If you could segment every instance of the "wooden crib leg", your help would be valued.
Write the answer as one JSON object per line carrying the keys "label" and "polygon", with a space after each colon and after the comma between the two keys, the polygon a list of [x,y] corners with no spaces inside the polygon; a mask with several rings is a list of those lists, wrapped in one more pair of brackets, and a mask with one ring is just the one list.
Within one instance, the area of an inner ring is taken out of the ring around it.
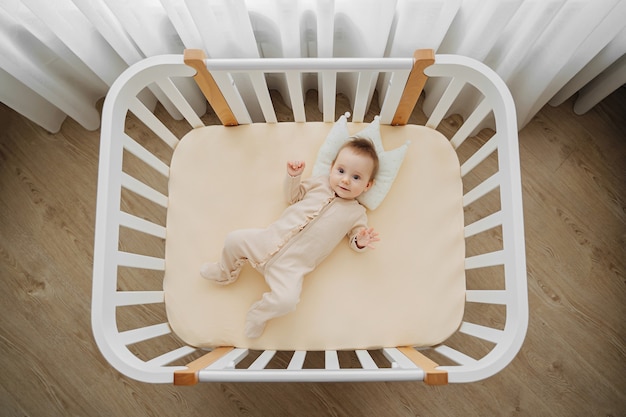
{"label": "wooden crib leg", "polygon": [[174,385],[194,385],[199,382],[198,376],[198,372],[210,365],[234,349],[234,347],[218,347],[207,354],[187,364],[187,370],[174,371]]}
{"label": "wooden crib leg", "polygon": [[422,354],[413,347],[398,347],[398,350],[406,356],[419,367],[424,370],[425,374],[424,383],[431,385],[446,385],[448,382],[448,375],[447,371],[440,370],[436,369],[439,365]]}
{"label": "wooden crib leg", "polygon": [[414,63],[409,76],[391,124],[395,126],[398,125],[406,125],[428,78],[423,70],[435,62],[435,57],[433,49],[419,49],[414,52]]}

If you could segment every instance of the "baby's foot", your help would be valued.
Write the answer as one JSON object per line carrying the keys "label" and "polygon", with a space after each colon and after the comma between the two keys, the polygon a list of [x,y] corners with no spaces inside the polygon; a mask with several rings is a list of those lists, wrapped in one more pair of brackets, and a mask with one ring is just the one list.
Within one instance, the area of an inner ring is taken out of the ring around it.
{"label": "baby's foot", "polygon": [[201,276],[206,279],[214,282],[218,284],[224,285],[228,284],[233,281],[230,280],[228,275],[224,272],[218,263],[206,263],[201,266],[200,271]]}
{"label": "baby's foot", "polygon": [[252,339],[260,337],[263,332],[265,328],[266,322],[258,323],[252,322],[254,321],[247,320],[245,324],[245,336]]}

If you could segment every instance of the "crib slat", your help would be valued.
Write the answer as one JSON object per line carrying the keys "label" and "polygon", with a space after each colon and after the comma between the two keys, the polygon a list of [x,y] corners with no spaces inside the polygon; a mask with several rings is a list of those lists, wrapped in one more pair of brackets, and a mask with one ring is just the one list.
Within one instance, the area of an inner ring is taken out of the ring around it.
{"label": "crib slat", "polygon": [[335,120],[336,87],[336,81],[337,73],[333,71],[321,71],[320,74],[322,80],[323,116],[323,122],[334,122]]}
{"label": "crib slat", "polygon": [[265,123],[277,123],[277,119],[271,99],[265,77],[263,73],[258,71],[250,72],[249,76],[265,119]]}
{"label": "crib slat", "polygon": [[304,101],[303,97],[302,86],[301,73],[294,71],[287,71],[286,74],[287,81],[291,102],[295,122],[305,122],[306,120],[304,108]]}
{"label": "crib slat", "polygon": [[162,206],[163,207],[167,208],[168,204],[168,198],[164,195],[156,190],[131,176],[123,172],[122,175],[122,186],[127,189],[149,200]]}
{"label": "crib slat", "polygon": [[393,124],[393,118],[399,105],[404,89],[406,83],[410,73],[409,71],[397,71],[392,73],[388,73],[382,78],[386,81],[386,86],[382,88],[384,98],[380,112],[380,124]]}
{"label": "crib slat", "polygon": [[453,78],[433,111],[425,126],[435,129],[438,126],[445,116],[447,112],[456,99],[465,83],[459,79]]}
{"label": "crib slat", "polygon": [[[234,80],[229,73],[220,71],[212,71],[211,74],[221,94],[225,100],[227,109],[231,115],[226,118],[227,125],[234,124],[248,124],[252,123],[252,119],[244,102],[239,92],[236,87]],[[219,110],[214,108],[214,112]],[[233,121],[233,115],[235,120]]]}
{"label": "crib slat", "polygon": [[469,302],[506,305],[509,300],[509,295],[506,291],[502,290],[466,290],[466,301]]}
{"label": "crib slat", "polygon": [[399,367],[405,369],[414,369],[419,367],[403,354],[396,348],[384,348],[383,353],[391,363],[392,368],[397,368]]}
{"label": "crib slat", "polygon": [[378,367],[367,350],[356,350],[355,352],[360,363],[363,369],[378,369]]}
{"label": "crib slat", "polygon": [[169,169],[168,165],[163,162],[152,153],[138,143],[132,138],[125,134],[123,140],[123,144],[124,148],[147,164],[165,177],[169,177]]}
{"label": "crib slat", "polygon": [[115,306],[126,306],[147,304],[164,303],[164,291],[117,291],[115,297]]}
{"label": "crib slat", "polygon": [[480,184],[468,192],[463,196],[463,208],[468,206],[477,200],[495,189],[500,186],[500,180],[499,173],[497,172],[485,180]]}
{"label": "crib slat", "polygon": [[248,370],[260,370],[264,369],[274,356],[276,352],[275,350],[266,350],[249,366]]}
{"label": "crib slat", "polygon": [[496,150],[498,145],[499,140],[499,136],[497,133],[489,139],[484,145],[469,158],[465,161],[461,167],[461,177],[463,177],[477,166]]}
{"label": "crib slat", "polygon": [[165,259],[119,251],[118,250],[117,263],[120,266],[144,269],[155,270],[165,270]]}
{"label": "crib slat", "polygon": [[439,345],[433,350],[442,355],[458,364],[463,365],[470,365],[478,363],[478,361],[471,357],[461,352],[446,345]]}
{"label": "crib slat", "polygon": [[185,357],[196,351],[196,348],[189,346],[183,346],[179,348],[161,355],[150,360],[145,363],[151,366],[158,367],[163,366]]}
{"label": "crib slat", "polygon": [[120,341],[126,346],[172,333],[168,323],[162,323],[154,325],[135,329],[122,332],[119,333]]}
{"label": "crib slat", "polygon": [[[146,90],[144,90],[137,94],[137,98],[143,103],[145,104],[147,108],[153,108],[158,101],[173,119],[178,120],[182,119],[182,115],[176,108],[164,92],[159,89],[156,85],[149,85]],[[156,98],[156,101],[152,101]]]}
{"label": "crib slat", "polygon": [[502,225],[503,220],[503,216],[501,211],[493,213],[488,216],[481,219],[464,227],[464,234],[465,238],[467,238],[498,226]]}
{"label": "crib slat", "polygon": [[459,328],[459,332],[485,340],[494,343],[498,343],[503,339],[504,331],[492,328],[467,322],[463,322]]}
{"label": "crib slat", "polygon": [[289,370],[298,370],[302,369],[306,356],[307,351],[295,351],[293,355],[287,368]]}
{"label": "crib slat", "polygon": [[504,264],[505,257],[504,256],[504,250],[501,250],[492,252],[465,258],[465,269],[467,270],[500,265]]}
{"label": "crib slat", "polygon": [[485,118],[492,110],[491,102],[483,98],[480,104],[476,107],[472,113],[456,132],[450,141],[453,147],[456,149],[463,143],[472,132]]}
{"label": "crib slat", "polygon": [[135,230],[160,238],[165,239],[166,237],[166,228],[162,226],[130,214],[122,211],[119,211],[119,221],[120,225]]}
{"label": "crib slat", "polygon": [[215,370],[234,369],[236,365],[248,355],[249,350],[244,348],[236,348],[231,351],[216,361],[206,368],[208,370]]}
{"label": "crib slat", "polygon": [[179,140],[148,108],[136,98],[135,98],[131,100],[130,99],[129,110],[160,138],[172,148],[175,148]]}
{"label": "crib slat", "polygon": [[365,71],[360,73],[359,72],[356,91],[353,108],[353,116],[352,121],[358,123],[363,122],[364,118],[369,102],[370,93],[373,81],[378,74],[377,72],[369,71]]}
{"label": "crib slat", "polygon": [[330,370],[335,370],[340,369],[339,362],[337,354],[337,351],[333,350],[327,350],[329,351],[325,351],[325,369]]}
{"label": "crib slat", "polygon": [[174,84],[170,78],[166,78],[161,80],[156,81],[156,83],[168,97],[176,107],[183,115],[189,124],[194,128],[204,127],[204,125],[189,103]]}

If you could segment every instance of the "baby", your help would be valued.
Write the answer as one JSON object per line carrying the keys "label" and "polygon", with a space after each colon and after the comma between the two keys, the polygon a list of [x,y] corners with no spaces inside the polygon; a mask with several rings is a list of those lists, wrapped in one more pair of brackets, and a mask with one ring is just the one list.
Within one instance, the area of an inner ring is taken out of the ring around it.
{"label": "baby", "polygon": [[350,247],[356,251],[364,251],[380,238],[374,229],[367,226],[366,209],[355,199],[372,187],[378,168],[378,158],[373,144],[368,139],[354,138],[342,146],[332,164],[329,175],[300,180],[305,167],[305,161],[291,161],[287,163],[287,176],[285,182],[285,194],[290,205],[277,220],[264,229],[244,229],[231,232],[226,237],[220,262],[203,264],[199,273],[206,279],[221,284],[230,284],[237,279],[244,263],[248,263],[263,275],[270,289],[262,298],[251,306],[246,316],[245,333],[248,338],[255,338],[261,335],[268,320],[295,310],[301,291],[303,278],[328,256],[344,236],[348,235]]}

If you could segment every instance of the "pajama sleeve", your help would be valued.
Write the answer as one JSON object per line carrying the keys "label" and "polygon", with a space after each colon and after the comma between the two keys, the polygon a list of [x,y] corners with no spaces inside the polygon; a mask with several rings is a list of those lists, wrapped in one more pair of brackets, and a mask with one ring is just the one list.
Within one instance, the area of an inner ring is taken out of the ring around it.
{"label": "pajama sleeve", "polygon": [[362,228],[367,228],[367,216],[364,207],[362,213],[359,217],[348,234],[349,242],[351,249],[358,252],[362,252],[367,251],[368,247],[359,248],[356,241],[357,235]]}
{"label": "pajama sleeve", "polygon": [[293,177],[287,174],[284,183],[284,194],[288,204],[293,204],[299,201],[303,198],[306,193],[308,189],[307,185],[309,181],[301,181],[301,175]]}

